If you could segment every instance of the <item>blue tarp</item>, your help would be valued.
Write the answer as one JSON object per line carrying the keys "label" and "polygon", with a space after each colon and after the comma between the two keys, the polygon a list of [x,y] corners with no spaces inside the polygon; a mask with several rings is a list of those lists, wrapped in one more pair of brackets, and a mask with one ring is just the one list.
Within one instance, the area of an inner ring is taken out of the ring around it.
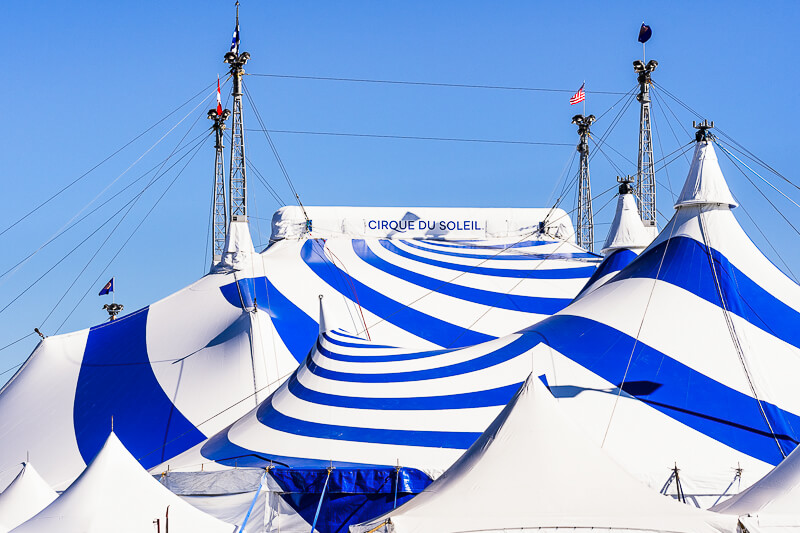
{"label": "blue tarp", "polygon": [[346,533],[350,525],[371,519],[391,510],[396,502],[397,507],[426,488],[432,481],[424,472],[411,468],[372,468],[332,469],[328,478],[328,469],[305,469],[275,468],[270,470],[270,474],[280,487],[285,501],[309,523],[313,524],[321,496],[322,504],[316,526],[318,533]]}

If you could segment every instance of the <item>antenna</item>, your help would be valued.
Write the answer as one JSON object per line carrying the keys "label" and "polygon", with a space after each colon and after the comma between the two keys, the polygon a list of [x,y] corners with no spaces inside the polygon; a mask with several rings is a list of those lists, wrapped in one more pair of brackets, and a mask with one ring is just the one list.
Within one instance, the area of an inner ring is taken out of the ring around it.
{"label": "antenna", "polygon": [[634,72],[638,74],[640,89],[637,99],[640,103],[639,149],[635,188],[638,206],[642,221],[646,227],[657,228],[656,213],[656,194],[651,126],[649,88],[651,84],[651,74],[657,67],[659,63],[655,60],[651,60],[645,64],[643,60],[635,60],[633,64]]}
{"label": "antenna", "polygon": [[239,29],[238,2],[236,2],[236,27],[234,31],[230,52],[225,53],[224,62],[230,65],[230,73],[232,77],[233,85],[232,93],[233,99],[231,138],[231,148],[229,182],[229,212],[231,221],[247,221],[247,201],[244,132],[242,108],[242,96],[241,79],[244,72],[244,66],[250,58],[250,54],[246,52],[239,53],[240,36]]}
{"label": "antenna", "polygon": [[592,205],[589,169],[588,163],[589,157],[588,139],[590,135],[590,126],[596,120],[594,115],[575,115],[571,122],[577,125],[580,139],[577,149],[580,155],[580,162],[578,192],[578,206],[576,218],[576,239],[578,246],[592,252],[594,240]]}
{"label": "antenna", "polygon": [[208,118],[214,121],[212,128],[216,133],[215,152],[215,174],[213,192],[213,224],[212,247],[212,266],[220,262],[225,251],[225,245],[227,233],[228,219],[225,182],[224,178],[223,133],[225,126],[224,122],[231,114],[230,110],[224,109],[220,115],[217,109],[211,109],[208,113]]}

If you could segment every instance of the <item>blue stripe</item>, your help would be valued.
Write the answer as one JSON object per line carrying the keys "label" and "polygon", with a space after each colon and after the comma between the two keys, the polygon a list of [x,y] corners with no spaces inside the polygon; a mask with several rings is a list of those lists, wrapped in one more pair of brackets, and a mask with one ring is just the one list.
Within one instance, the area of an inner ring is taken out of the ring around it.
{"label": "blue stripe", "polygon": [[410,371],[370,374],[341,372],[327,369],[319,365],[309,358],[306,363],[310,372],[322,378],[345,382],[360,383],[392,383],[418,381],[442,378],[465,374],[488,368],[512,359],[526,352],[542,341],[533,335],[524,335],[498,349],[470,360],[439,367]]}
{"label": "blue stripe", "polygon": [[575,299],[579,299],[584,293],[588,289],[599,280],[608,275],[620,271],[637,258],[638,254],[628,249],[620,249],[615,251],[610,256],[606,257],[595,272],[591,277]]}
{"label": "blue stripe", "polygon": [[410,247],[432,253],[455,257],[474,259],[499,260],[512,260],[516,261],[523,260],[571,259],[584,259],[589,258],[596,259],[600,257],[599,255],[587,252],[548,253],[540,254],[508,255],[502,255],[502,250],[508,248],[501,248],[497,254],[485,255],[464,253],[442,250],[437,250],[424,247],[407,240],[402,240],[404,244]]}
{"label": "blue stripe", "polygon": [[[715,305],[722,306],[705,245],[689,237],[675,237],[648,250],[615,277],[614,281],[632,278],[645,278],[654,279],[658,272],[658,279],[682,288]],[[771,294],[737,268],[717,250],[711,249],[714,267],[725,301],[727,309],[762,330],[800,349],[800,313]],[[659,271],[663,255],[663,263]]]}
{"label": "blue stripe", "polygon": [[395,277],[433,291],[459,299],[483,305],[521,312],[551,315],[566,307],[572,300],[567,298],[554,298],[526,296],[495,292],[450,283],[414,272],[395,265],[383,259],[370,250],[365,241],[355,238],[352,242],[354,251],[359,257],[372,266]]}
{"label": "blue stripe", "polygon": [[[525,330],[544,338],[550,347],[613,384],[619,384],[625,375],[629,357],[631,361],[623,390],[664,414],[724,444],[758,459],[774,465],[782,460],[782,455],[763,418],[757,400],[731,388],[679,362],[665,354],[607,325],[586,318],[557,314]],[[800,417],[763,401],[762,403],[791,423],[787,433],[776,427],[781,445],[788,454],[797,444],[797,434],[791,430],[791,426],[800,427]],[[569,388],[574,396],[575,391],[572,383],[558,383]],[[550,388],[556,395],[559,387],[551,382]],[[617,393],[615,389],[600,392]]]}
{"label": "blue stripe", "polygon": [[418,430],[394,430],[326,424],[305,421],[285,415],[274,408],[271,397],[260,405],[257,412],[257,418],[263,425],[281,432],[307,437],[342,441],[361,442],[379,444],[456,449],[466,449],[480,436],[480,432],[416,431]]}
{"label": "blue stripe", "polygon": [[275,287],[267,278],[263,277],[247,278],[220,287],[221,292],[228,302],[236,307],[252,308],[256,303],[261,310],[266,309],[277,332],[282,341],[298,362],[303,361],[316,341],[319,331],[318,323],[310,317],[279,291]]}
{"label": "blue stripe", "polygon": [[378,355],[359,355],[341,354],[333,352],[326,348],[319,342],[317,342],[317,350],[328,359],[339,361],[360,363],[389,362],[407,361],[431,357],[454,351],[457,349],[447,349],[433,350],[418,352],[408,352],[396,354]]}
{"label": "blue stripe", "polygon": [[[329,342],[338,346],[365,349],[395,349],[398,347],[385,345],[373,344],[363,339],[358,339],[364,341],[360,343],[349,342],[334,338],[325,331],[322,336]],[[356,339],[358,337],[348,337]]]}
{"label": "blue stripe", "polygon": [[469,409],[474,408],[502,406],[506,405],[522,384],[522,382],[486,390],[447,395],[416,397],[403,397],[399,398],[385,397],[380,398],[345,396],[336,395],[314,391],[302,385],[297,378],[296,372],[288,381],[288,387],[290,392],[299,399],[320,405],[358,409],[395,411],[393,410],[411,410],[426,411],[450,409]]}
{"label": "blue stripe", "polygon": [[501,277],[527,279],[574,279],[589,278],[595,270],[596,266],[579,267],[560,269],[507,269],[465,265],[437,260],[416,255],[398,247],[387,240],[379,240],[380,244],[386,249],[402,257],[426,264],[461,272],[466,272],[483,275]]}
{"label": "blue stripe", "polygon": [[288,456],[283,456],[245,448],[231,442],[229,435],[232,425],[216,434],[205,442],[200,449],[202,457],[210,461],[233,467],[250,467],[263,468],[276,465],[301,468],[326,468],[330,466],[337,468],[352,468],[381,466],[371,464],[311,459]]}
{"label": "blue stripe", "polygon": [[548,245],[549,244],[557,244],[562,241],[525,241],[508,244],[498,244],[494,245],[484,244],[472,244],[455,241],[451,241],[445,242],[426,239],[421,241],[428,245],[449,248],[476,249],[506,249],[521,248]]}
{"label": "blue stripe", "polygon": [[113,321],[90,329],[78,378],[73,408],[73,420],[77,445],[83,461],[88,464],[101,449],[109,434],[113,417],[115,433],[131,454],[138,459],[144,468],[150,468],[188,449],[206,438],[175,406],[162,388],[151,367],[146,342],[148,307]]}
{"label": "blue stripe", "polygon": [[406,331],[440,346],[449,347],[469,346],[492,340],[494,337],[458,326],[418,311],[400,303],[365,285],[337,267],[325,257],[324,244],[318,240],[306,240],[301,250],[301,257],[317,276],[337,291],[384,320]]}

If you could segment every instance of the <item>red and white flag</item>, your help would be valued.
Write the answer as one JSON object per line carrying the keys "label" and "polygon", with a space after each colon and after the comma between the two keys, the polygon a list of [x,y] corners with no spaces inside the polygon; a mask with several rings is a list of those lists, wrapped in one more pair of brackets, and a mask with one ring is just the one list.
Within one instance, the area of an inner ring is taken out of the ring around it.
{"label": "red and white flag", "polygon": [[570,99],[570,105],[574,105],[584,101],[585,99],[585,91],[584,89],[585,85],[585,81],[581,87]]}
{"label": "red and white flag", "polygon": [[220,82],[219,77],[218,75],[218,79],[217,96],[216,94],[217,100],[217,106],[216,110],[218,115],[222,115],[223,108],[222,107],[221,101]]}

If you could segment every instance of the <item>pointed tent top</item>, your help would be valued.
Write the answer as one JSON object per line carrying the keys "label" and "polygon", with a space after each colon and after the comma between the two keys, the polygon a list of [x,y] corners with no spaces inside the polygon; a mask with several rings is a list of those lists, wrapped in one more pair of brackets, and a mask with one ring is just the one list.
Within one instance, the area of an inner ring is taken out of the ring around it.
{"label": "pointed tent top", "polygon": [[687,206],[708,205],[726,205],[732,209],[738,205],[730,191],[718,163],[716,153],[710,140],[702,140],[697,142],[689,174],[679,197],[675,205],[676,209]]}
{"label": "pointed tent top", "polygon": [[627,249],[640,250],[646,248],[653,239],[643,224],[637,209],[634,197],[629,188],[624,183],[621,187],[617,205],[617,209],[602,251],[603,256],[620,249]]}
{"label": "pointed tent top", "polygon": [[[601,528],[605,531],[642,530],[694,533],[735,530],[735,520],[679,503],[654,491],[635,480],[575,426],[560,409],[552,395],[539,378],[530,375],[517,394],[483,434],[456,463],[424,491],[397,509],[363,524],[351,527],[351,532],[358,533],[393,531],[397,533],[418,533],[424,531],[489,531],[552,528]],[[381,526],[388,518],[393,529]]]}
{"label": "pointed tent top", "polygon": [[111,433],[100,451],[77,479],[64,493],[31,519],[14,530],[20,533],[42,533],[53,529],[52,517],[59,516],[59,531],[69,532],[86,531],[151,531],[153,519],[164,516],[164,510],[169,506],[170,526],[176,532],[206,531],[210,533],[228,533],[233,529],[230,525],[208,515],[181,499],[149,475],[126,449],[115,434]]}
{"label": "pointed tent top", "polygon": [[0,516],[3,520],[0,524],[0,531],[7,531],[16,527],[36,514],[56,499],[57,494],[36,471],[31,463],[26,462],[19,473],[9,485],[0,495]]}

